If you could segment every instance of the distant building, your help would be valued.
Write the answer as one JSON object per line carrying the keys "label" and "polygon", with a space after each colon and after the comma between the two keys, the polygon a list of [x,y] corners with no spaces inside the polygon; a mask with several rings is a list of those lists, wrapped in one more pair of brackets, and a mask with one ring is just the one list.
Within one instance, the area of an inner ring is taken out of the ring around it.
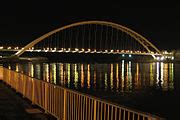
{"label": "distant building", "polygon": [[161,51],[163,55],[165,60],[174,60],[174,57],[175,51],[170,51],[165,50]]}

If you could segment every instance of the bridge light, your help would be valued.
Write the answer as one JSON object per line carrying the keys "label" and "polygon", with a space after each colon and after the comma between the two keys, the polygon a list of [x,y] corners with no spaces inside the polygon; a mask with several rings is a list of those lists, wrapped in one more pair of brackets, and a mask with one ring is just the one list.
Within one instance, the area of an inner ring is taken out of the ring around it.
{"label": "bridge light", "polygon": [[105,50],[106,54],[108,51],[109,50]]}
{"label": "bridge light", "polygon": [[160,60],[164,60],[164,56],[160,58],[162,59]]}
{"label": "bridge light", "polygon": [[47,50],[49,50],[49,47],[47,47]]}
{"label": "bridge light", "polygon": [[166,51],[164,51],[163,54],[168,54],[168,52]]}
{"label": "bridge light", "polygon": [[171,57],[172,60],[174,60],[174,57]]}
{"label": "bridge light", "polygon": [[3,49],[5,47],[1,46],[0,49]]}
{"label": "bridge light", "polygon": [[57,50],[57,48],[54,48],[54,50]]}
{"label": "bridge light", "polygon": [[131,53],[129,56],[130,57],[132,57]]}
{"label": "bridge light", "polygon": [[82,48],[83,53],[84,52],[84,48]]}
{"label": "bridge light", "polygon": [[79,49],[77,48],[75,48],[75,51],[79,51]]}
{"label": "bridge light", "polygon": [[155,58],[158,60],[160,60],[160,57]]}
{"label": "bridge light", "polygon": [[92,50],[88,49],[89,52]]}
{"label": "bridge light", "polygon": [[111,50],[112,53],[114,50]]}
{"label": "bridge light", "polygon": [[123,55],[122,53],[122,57],[125,57],[124,53]]}
{"label": "bridge light", "polygon": [[6,48],[9,49],[11,49],[11,47]]}

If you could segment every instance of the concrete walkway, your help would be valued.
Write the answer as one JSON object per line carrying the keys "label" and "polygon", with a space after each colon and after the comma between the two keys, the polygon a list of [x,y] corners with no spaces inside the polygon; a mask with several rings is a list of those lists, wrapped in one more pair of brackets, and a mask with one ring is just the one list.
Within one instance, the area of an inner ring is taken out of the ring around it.
{"label": "concrete walkway", "polygon": [[6,85],[6,84],[1,81],[0,82],[0,120],[55,120],[55,118],[48,114],[45,114],[41,109],[36,106],[33,106],[30,102],[30,101],[24,99],[21,95],[17,93],[12,89]]}

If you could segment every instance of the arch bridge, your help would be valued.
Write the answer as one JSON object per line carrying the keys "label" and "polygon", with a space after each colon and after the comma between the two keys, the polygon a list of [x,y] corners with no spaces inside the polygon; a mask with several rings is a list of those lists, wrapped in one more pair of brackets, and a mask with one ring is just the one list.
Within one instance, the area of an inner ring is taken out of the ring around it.
{"label": "arch bridge", "polygon": [[79,22],[64,26],[49,32],[36,39],[27,45],[17,52],[16,51],[15,56],[21,56],[24,52],[28,51],[35,52],[56,52],[77,53],[90,53],[97,54],[95,53],[108,54],[123,54],[121,55],[127,54],[132,55],[130,54],[143,55],[149,55],[153,57],[153,58],[162,57],[160,50],[147,39],[141,35],[134,31],[126,27],[116,23],[104,21],[81,21],[83,22]]}

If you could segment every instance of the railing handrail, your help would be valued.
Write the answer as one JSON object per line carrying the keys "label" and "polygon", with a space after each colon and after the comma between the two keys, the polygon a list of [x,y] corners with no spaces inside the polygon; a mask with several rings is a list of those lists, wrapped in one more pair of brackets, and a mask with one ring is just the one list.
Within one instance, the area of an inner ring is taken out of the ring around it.
{"label": "railing handrail", "polygon": [[74,94],[80,95],[87,98],[95,100],[102,103],[110,105],[114,107],[118,107],[116,108],[127,110],[127,111],[142,115],[143,116],[148,117],[150,116],[156,118],[160,120],[165,119],[163,118],[162,118],[156,115],[146,112],[145,112],[132,108],[122,105],[119,104],[103,98],[99,98],[95,96],[87,94],[88,93],[83,93],[76,90],[73,90],[69,88],[67,88],[63,86],[61,86],[51,83],[35,78],[32,77],[17,71],[11,70],[7,68],[0,66],[0,68],[2,68],[6,70],[11,71],[18,74],[25,76],[33,80],[37,80],[41,82],[42,83],[47,84],[51,86],[54,86],[54,88],[59,88],[63,90],[67,90],[65,91],[70,92]]}

